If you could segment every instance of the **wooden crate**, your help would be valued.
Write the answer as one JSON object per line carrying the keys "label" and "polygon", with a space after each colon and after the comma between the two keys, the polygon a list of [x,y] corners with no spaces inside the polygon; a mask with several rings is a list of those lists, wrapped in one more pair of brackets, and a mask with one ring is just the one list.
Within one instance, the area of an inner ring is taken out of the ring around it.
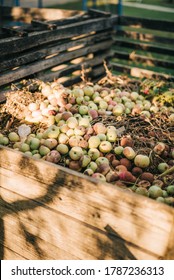
{"label": "wooden crate", "polygon": [[118,23],[116,27],[116,32],[114,37],[113,52],[113,58],[111,62],[113,70],[114,70],[118,73],[124,74],[123,73],[136,77],[149,77],[166,78],[174,81],[174,50],[173,46],[174,42],[174,22],[169,21],[165,20],[156,20],[133,17],[122,16],[118,18]]}
{"label": "wooden crate", "polygon": [[[114,260],[121,259],[125,260],[156,259],[174,259],[174,209],[153,200],[119,188],[106,183],[102,183],[66,168],[40,160],[35,160],[11,149],[0,146],[0,221],[1,225],[0,238],[0,259],[110,259]],[[103,60],[110,57],[110,51],[112,44],[112,33],[115,22],[119,23],[119,18],[115,16],[101,15],[93,13],[83,20],[75,15],[69,14],[69,23],[64,20],[64,15],[55,30],[53,25],[57,23],[57,18],[51,18],[41,13],[37,20],[47,20],[52,26],[43,26],[35,20],[33,28],[49,28],[43,30],[31,31],[26,34],[20,34],[20,28],[18,36],[5,37],[1,31],[0,48],[1,55],[0,64],[0,83],[2,88],[20,79],[33,76],[46,80],[69,75],[69,84],[79,81],[81,75],[72,75],[73,71],[80,70],[82,62],[90,72],[93,79],[100,76],[104,73]],[[130,67],[122,67],[112,61],[113,68],[129,73]],[[26,13],[33,16],[34,10],[22,10],[22,17]],[[133,36],[127,31],[119,30],[120,34]],[[119,58],[126,58],[123,51],[118,53]],[[57,70],[53,68],[65,64],[65,68]],[[74,64],[72,60],[82,58],[83,60]],[[15,20],[22,20],[20,15]],[[114,43],[118,45],[118,37]],[[8,19],[4,13],[5,17],[4,21]],[[5,97],[1,96],[1,100]]]}
{"label": "wooden crate", "polygon": [[174,259],[174,209],[148,198],[137,195],[131,192],[106,183],[96,181],[91,178],[63,167],[40,160],[35,160],[11,149],[0,146],[0,180],[1,190],[0,207],[1,221],[0,244],[0,259],[80,259],[84,260],[91,259],[110,259],[114,260],[121,259],[125,260],[168,259]]}
{"label": "wooden crate", "polygon": [[[43,9],[27,9],[17,8],[11,11],[15,25],[22,25],[15,29],[6,25],[9,20],[12,25],[11,17],[9,17],[9,10],[4,10],[3,17],[3,27],[0,33],[0,51],[1,55],[0,62],[0,87],[1,91],[12,83],[15,83],[24,78],[38,78],[47,81],[57,79],[65,85],[71,85],[81,81],[81,70],[83,66],[88,76],[94,80],[103,76],[105,72],[103,65],[103,61],[111,57],[111,46],[113,42],[112,38],[113,28],[116,22],[117,17],[104,12],[98,12],[95,10],[91,10],[86,13],[59,10],[55,10],[54,19],[52,21],[51,10]],[[0,94],[0,100],[4,101],[4,95]],[[25,14],[30,15],[28,20]],[[49,18],[49,12],[51,20],[44,20]]]}

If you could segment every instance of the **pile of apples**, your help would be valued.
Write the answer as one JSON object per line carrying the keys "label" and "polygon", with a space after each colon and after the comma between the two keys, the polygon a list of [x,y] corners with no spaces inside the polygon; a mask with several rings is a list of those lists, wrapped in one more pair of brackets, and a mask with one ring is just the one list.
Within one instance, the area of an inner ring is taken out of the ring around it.
{"label": "pile of apples", "polygon": [[[80,172],[97,179],[122,187],[127,187],[138,194],[147,196],[170,205],[174,205],[174,184],[167,184],[159,175],[174,167],[174,147],[172,147],[160,142],[155,144],[151,151],[163,160],[156,167],[156,174],[150,173],[151,160],[150,155],[137,151],[134,147],[132,138],[128,135],[120,135],[119,131],[112,125],[105,125],[100,121],[92,122],[99,117],[115,116],[116,119],[123,115],[134,115],[138,114],[150,118],[152,114],[157,113],[160,109],[169,112],[169,125],[174,125],[174,111],[173,107],[167,107],[159,108],[159,106],[153,104],[143,96],[135,92],[122,91],[118,88],[108,88],[97,84],[93,85],[87,85],[75,86],[71,89],[65,87],[57,82],[41,84],[41,91],[44,97],[44,101],[37,101],[33,102],[28,105],[28,111],[25,117],[26,124],[22,124],[15,130],[5,135],[0,133],[0,144],[8,146],[36,159],[41,159],[57,164],[61,164],[73,170]],[[40,128],[36,133],[31,133],[31,128],[32,124],[41,123],[47,123],[47,129]]]}

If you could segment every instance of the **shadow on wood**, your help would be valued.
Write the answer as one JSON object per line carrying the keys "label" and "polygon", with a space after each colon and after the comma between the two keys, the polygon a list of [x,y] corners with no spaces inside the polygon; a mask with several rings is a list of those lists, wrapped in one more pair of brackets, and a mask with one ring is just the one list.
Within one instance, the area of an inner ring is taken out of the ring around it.
{"label": "shadow on wood", "polygon": [[8,259],[91,259],[164,259],[167,255],[171,260],[173,257],[173,237],[171,237],[171,230],[173,230],[173,209],[165,205],[156,202],[151,199],[139,196],[130,192],[109,184],[97,181],[93,179],[66,168],[40,160],[35,160],[20,153],[4,147],[0,147],[0,159],[1,197],[0,204],[1,226],[1,259]]}

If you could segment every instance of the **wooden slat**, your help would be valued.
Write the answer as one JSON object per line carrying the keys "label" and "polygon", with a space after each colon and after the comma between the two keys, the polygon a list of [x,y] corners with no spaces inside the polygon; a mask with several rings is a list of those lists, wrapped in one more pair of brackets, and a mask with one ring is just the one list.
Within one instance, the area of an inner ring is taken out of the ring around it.
{"label": "wooden slat", "polygon": [[171,81],[174,81],[174,76],[169,75],[144,69],[144,68],[133,67],[119,63],[111,62],[112,69],[117,71],[117,70],[123,73],[128,74],[132,76],[140,77],[142,78],[143,76],[151,78],[155,77],[156,78],[162,78],[167,79]]}
{"label": "wooden slat", "polygon": [[145,52],[152,52],[164,54],[170,55],[174,55],[174,49],[172,48],[167,47],[157,46],[151,44],[140,42],[129,41],[124,39],[125,38],[116,38],[114,41],[115,46],[127,47],[128,48],[133,48],[133,50],[141,50]]}
{"label": "wooden slat", "polygon": [[50,21],[53,20],[64,19],[75,16],[79,16],[84,14],[84,12],[75,10],[69,10],[45,8],[37,8],[13,7],[9,7],[3,6],[2,8],[1,6],[2,15],[1,20],[3,21],[8,20],[8,22],[11,21],[20,21],[30,23],[31,19],[44,20]]}
{"label": "wooden slat", "polygon": [[[79,258],[87,258],[93,256],[93,258],[117,259],[118,255],[121,258],[140,259],[154,259],[163,258],[170,243],[171,248],[170,234],[173,227],[173,220],[174,210],[168,206],[123,190],[108,184],[96,181],[81,174],[53,164],[44,162],[43,160],[34,160],[10,149],[1,147],[0,151],[1,177],[1,195],[3,200],[1,203],[1,213],[6,217],[8,224],[8,218],[13,212],[18,213],[22,220],[25,215],[25,211],[31,211],[31,217],[30,222],[26,221],[28,231],[39,237],[40,233],[36,231],[33,233],[32,228],[33,222],[36,218],[36,227],[37,229],[39,220],[50,222],[48,227],[44,222],[43,234],[48,228],[52,228],[54,234],[48,237],[48,242],[53,242],[59,247],[72,254],[72,248],[77,247],[75,251],[77,252]],[[61,232],[65,232],[59,236],[65,239],[61,247],[59,242],[56,238]],[[71,226],[70,242],[65,242],[68,233]],[[29,219],[30,215],[28,214],[25,219]],[[11,217],[10,224],[14,221]],[[173,257],[171,253],[170,258]]]}
{"label": "wooden slat", "polygon": [[[4,251],[4,258],[2,259],[7,260],[28,260],[25,258],[23,258],[25,257],[17,253],[11,249],[7,248],[8,247],[3,246],[4,248],[3,247]],[[0,244],[1,247],[2,245],[3,244]]]}
{"label": "wooden slat", "polygon": [[100,54],[99,55],[95,55],[93,59],[84,59],[84,61],[80,63],[71,65],[72,64],[66,65],[68,66],[64,69],[58,71],[47,73],[38,73],[37,78],[41,79],[44,81],[53,81],[53,80],[63,76],[67,76],[73,72],[77,70],[82,70],[82,64],[85,70],[87,68],[96,66],[100,64],[103,64],[103,61],[106,60],[111,57],[111,52],[109,51],[103,51],[105,52],[100,52]]}
{"label": "wooden slat", "polygon": [[[45,207],[39,206],[35,202],[35,209],[28,211],[20,211],[16,215],[12,214],[9,215],[4,218],[6,237],[4,241],[5,245],[10,247],[14,251],[22,255],[26,258],[33,259],[113,259],[113,253],[114,255],[114,259],[122,258],[124,254],[125,259],[135,259],[133,255],[126,246],[125,242],[115,236],[110,236],[110,234],[91,226],[86,223],[65,215],[60,212],[54,211]],[[16,209],[11,209],[12,213]],[[13,227],[13,233],[11,230]],[[147,259],[147,255],[145,254]]]}
{"label": "wooden slat", "polygon": [[161,59],[153,58],[150,57],[137,54],[136,53],[131,56],[131,53],[126,52],[118,50],[114,50],[113,53],[114,53],[114,57],[116,57],[120,59],[123,59],[137,62],[141,63],[145,63],[150,66],[156,66],[169,68],[174,69],[174,63],[173,61],[169,61]]}
{"label": "wooden slat", "polygon": [[90,53],[94,53],[100,50],[104,50],[110,48],[108,47],[112,45],[112,40],[108,41],[103,41],[102,43],[98,43],[92,46],[88,46],[77,51],[76,50],[74,51],[62,53],[51,58],[31,63],[31,64],[25,66],[21,66],[18,70],[12,71],[7,72],[0,77],[0,86],[11,83],[12,82],[36,73],[49,68],[63,63],[78,57],[86,55]]}
{"label": "wooden slat", "polygon": [[153,34],[147,33],[144,32],[146,31],[141,31],[135,32],[137,31],[123,30],[119,30],[117,31],[116,32],[116,36],[120,36],[129,38],[139,40],[152,42],[168,44],[174,44],[174,38],[170,38],[165,36],[158,36]]}
{"label": "wooden slat", "polygon": [[[167,250],[166,248],[166,253],[164,257],[164,259],[169,260],[170,260],[174,259],[174,245],[173,247],[174,241],[174,227],[172,227],[170,235],[169,244]],[[174,215],[173,218],[174,220]]]}
{"label": "wooden slat", "polygon": [[4,59],[2,56],[0,59],[0,72],[2,72],[5,70],[19,66],[30,63],[34,61],[39,60],[45,57],[56,53],[61,52],[73,47],[83,45],[85,46],[97,43],[98,42],[104,40],[110,40],[111,38],[111,30],[106,31],[108,32],[104,32],[97,34],[91,35],[81,39],[73,40],[65,40],[67,41],[62,40],[62,42],[58,41],[59,42],[54,42],[54,44],[48,44],[47,47],[37,48],[34,49],[24,53],[21,55],[20,53],[15,55],[13,54],[12,58],[9,59],[9,55],[7,59]]}
{"label": "wooden slat", "polygon": [[4,39],[0,40],[0,51],[1,55],[8,55],[8,53],[15,53],[23,51],[39,45],[45,44],[56,41],[56,40],[60,40],[68,38],[72,38],[73,36],[77,36],[80,34],[86,34],[86,32],[91,33],[89,32],[95,31],[95,32],[107,29],[112,28],[117,19],[117,16],[113,16],[110,18],[101,18],[93,19],[78,23],[62,26],[60,26],[57,30],[47,31],[35,32],[31,33],[28,37],[24,38],[16,38],[16,37],[8,39]]}
{"label": "wooden slat", "polygon": [[158,20],[143,18],[133,17],[125,16],[121,16],[119,19],[119,24],[122,25],[131,26],[131,25],[139,27],[144,28],[150,29],[163,31],[168,32],[174,32],[174,25],[172,21],[164,20]]}
{"label": "wooden slat", "polygon": [[[22,259],[22,257],[26,259],[48,259],[46,260],[52,259],[56,260],[57,259],[66,259],[64,260],[75,259],[73,260],[80,259],[76,255],[68,252],[60,247],[55,246],[53,240],[52,243],[48,241],[48,236],[53,237],[48,233],[54,229],[52,228],[49,229],[49,222],[48,225],[47,231],[44,230],[45,226],[43,223],[43,221],[46,225],[47,221],[41,216],[43,215],[38,215],[37,219],[33,223],[31,220],[31,216],[35,214],[37,215],[37,211],[23,212],[22,213],[9,215],[4,218],[5,234],[4,240],[0,234],[0,246],[5,246],[4,250],[3,259],[14,259],[15,253],[19,255],[18,258]],[[7,255],[6,248],[11,251],[11,258]],[[39,232],[37,237],[32,231]],[[23,216],[27,216],[24,221]],[[40,224],[40,229],[39,229],[38,225]],[[42,234],[40,231],[42,227]],[[13,231],[11,230],[13,227]]]}

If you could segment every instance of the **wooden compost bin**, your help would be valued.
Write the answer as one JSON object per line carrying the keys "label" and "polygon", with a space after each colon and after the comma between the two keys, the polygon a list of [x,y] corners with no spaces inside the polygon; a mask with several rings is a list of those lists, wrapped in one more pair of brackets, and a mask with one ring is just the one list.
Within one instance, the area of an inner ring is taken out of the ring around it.
{"label": "wooden compost bin", "polygon": [[[81,76],[82,64],[86,74],[94,80],[103,76],[105,72],[103,61],[111,57],[111,46],[113,42],[112,37],[113,30],[116,23],[117,17],[108,13],[90,10],[86,13],[72,11],[41,9],[13,8],[2,8],[2,27],[0,31],[0,89],[4,89],[12,83],[15,83],[22,79],[29,78],[37,78],[46,81],[51,81],[58,78],[64,85],[68,86],[81,81]],[[3,94],[0,95],[0,102],[5,99]]]}
{"label": "wooden compost bin", "polygon": [[100,182],[66,168],[40,160],[35,160],[11,149],[0,146],[0,173],[1,195],[0,201],[1,227],[0,235],[1,259],[111,259],[115,260],[120,259],[126,260],[145,259],[174,259],[174,209],[148,198],[132,193],[128,190],[124,190],[106,183]]}
{"label": "wooden compost bin", "polygon": [[[112,185],[98,181],[66,168],[40,160],[33,159],[9,148],[0,146],[0,222],[1,226],[0,235],[0,259],[80,259],[84,260],[91,259],[133,260],[148,259],[174,259],[174,208]],[[93,12],[84,16],[69,13],[69,19],[60,20],[47,18],[48,12],[43,17],[43,10],[39,10],[40,17],[37,16],[33,23],[26,24],[26,32],[23,27],[15,31],[6,29],[1,31],[0,48],[1,56],[0,79],[1,89],[22,78],[35,77],[47,80],[70,74],[68,83],[72,84],[80,80],[80,75],[72,76],[73,72],[81,69],[82,61],[94,79],[104,74],[103,59],[110,57],[111,39],[114,23],[119,21],[118,17]],[[35,11],[22,9],[22,15],[33,16]],[[57,70],[53,73],[52,68],[66,63],[66,68]],[[71,60],[83,57],[81,61],[74,65]],[[45,25],[39,22],[44,19],[53,20]],[[16,21],[20,18],[14,18],[14,10],[10,13]],[[4,21],[8,18],[4,12]],[[57,53],[54,57],[46,57]],[[79,49],[71,50],[75,46]],[[122,51],[122,57],[126,54]],[[1,95],[1,101],[5,96]],[[45,30],[34,30],[40,28]]]}
{"label": "wooden compost bin", "polygon": [[174,42],[174,21],[147,19],[136,17],[120,16],[117,21],[116,31],[113,37],[113,57],[111,61],[112,68],[116,73],[121,74],[127,74],[136,77],[160,78],[164,79],[169,79],[174,82],[174,50],[173,46]]}

